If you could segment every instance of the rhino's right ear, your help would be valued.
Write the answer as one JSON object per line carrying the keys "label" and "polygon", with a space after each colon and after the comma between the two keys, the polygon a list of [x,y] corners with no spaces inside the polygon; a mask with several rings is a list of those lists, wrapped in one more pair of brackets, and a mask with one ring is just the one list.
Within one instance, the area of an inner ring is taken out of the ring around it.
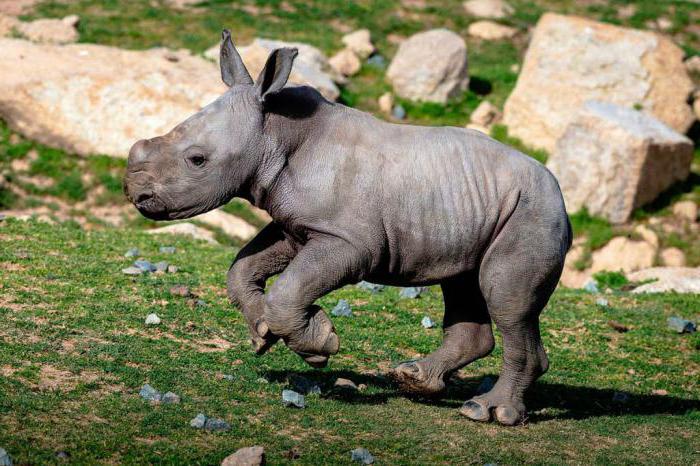
{"label": "rhino's right ear", "polygon": [[258,77],[255,85],[260,101],[265,102],[267,97],[277,92],[284,87],[292,70],[293,63],[295,58],[298,54],[298,49],[294,48],[281,48],[273,51],[270,55],[263,69]]}
{"label": "rhino's right ear", "polygon": [[225,84],[230,87],[237,84],[247,84],[252,85],[253,81],[244,64],[239,54],[233,45],[230,32],[227,28],[222,31],[222,42],[220,50],[220,61],[221,77]]}

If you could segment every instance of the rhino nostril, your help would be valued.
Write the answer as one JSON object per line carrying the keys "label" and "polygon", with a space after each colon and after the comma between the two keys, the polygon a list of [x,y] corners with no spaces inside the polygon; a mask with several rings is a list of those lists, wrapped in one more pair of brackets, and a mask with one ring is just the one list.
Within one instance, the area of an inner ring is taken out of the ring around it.
{"label": "rhino nostril", "polygon": [[140,204],[148,200],[153,198],[153,193],[140,193],[136,199],[136,204]]}

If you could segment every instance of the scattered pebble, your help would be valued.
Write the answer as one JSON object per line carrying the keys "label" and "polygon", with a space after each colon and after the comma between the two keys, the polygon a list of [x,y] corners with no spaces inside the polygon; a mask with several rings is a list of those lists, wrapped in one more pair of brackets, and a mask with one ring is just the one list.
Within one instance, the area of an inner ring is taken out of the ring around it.
{"label": "scattered pebble", "polygon": [[367,64],[371,66],[379,69],[383,69],[386,68],[386,60],[383,56],[378,54],[373,55],[367,59]]}
{"label": "scattered pebble", "polygon": [[628,331],[629,331],[629,327],[623,324],[616,321],[612,320],[608,321],[608,326],[609,326],[615,330],[620,333],[624,333]]}
{"label": "scattered pebble", "polygon": [[340,299],[336,305],[332,310],[331,313],[333,316],[344,317],[348,317],[352,316],[352,311],[348,301],[344,299]]}
{"label": "scattered pebble", "polygon": [[337,378],[334,384],[334,387],[339,388],[345,390],[351,390],[355,391],[359,389],[358,388],[356,384],[351,380],[343,378]]}
{"label": "scattered pebble", "polygon": [[322,391],[320,386],[314,381],[312,381],[298,374],[294,374],[289,377],[289,382],[291,386],[295,391],[304,395],[320,395]]}
{"label": "scattered pebble", "polygon": [[225,458],[222,462],[220,466],[261,466],[266,464],[264,450],[262,446],[252,446],[239,449],[234,453]]}
{"label": "scattered pebble", "polygon": [[255,380],[259,383],[265,384],[269,384],[270,382],[266,378],[262,377],[259,378]]}
{"label": "scattered pebble", "polygon": [[190,290],[187,286],[183,285],[175,285],[170,288],[170,294],[177,296],[186,297],[191,297],[193,296]]}
{"label": "scattered pebble", "polygon": [[651,392],[653,395],[664,396],[668,395],[668,391],[664,389],[655,389]]}
{"label": "scattered pebble", "polygon": [[364,281],[362,281],[357,284],[357,287],[371,292],[372,293],[377,293],[383,291],[384,287],[386,286],[380,284],[376,284]]}
{"label": "scattered pebble", "polygon": [[0,466],[13,466],[13,462],[9,454],[2,448],[0,448]]}
{"label": "scattered pebble", "polygon": [[400,292],[400,298],[409,299],[415,299],[419,297],[426,291],[426,287],[405,287]]}
{"label": "scattered pebble", "polygon": [[196,428],[196,429],[200,429],[204,428],[207,418],[203,413],[198,413],[197,416],[190,421],[190,426]]}
{"label": "scattered pebble", "polygon": [[122,273],[123,273],[127,275],[139,275],[143,273],[143,270],[139,268],[132,266],[122,269]]}
{"label": "scattered pebble", "polygon": [[172,392],[166,392],[166,393],[162,395],[161,400],[162,403],[167,404],[179,404],[181,400],[181,398],[176,394]]}
{"label": "scattered pebble", "polygon": [[60,459],[69,459],[71,455],[68,452],[64,451],[58,451],[55,456]]}
{"label": "scattered pebble", "polygon": [[596,281],[594,280],[589,280],[584,284],[583,289],[584,290],[590,293],[599,293],[600,291]]}
{"label": "scattered pebble", "polygon": [[223,432],[231,430],[230,424],[225,421],[221,419],[215,418],[207,418],[204,425],[204,429],[210,432]]}
{"label": "scattered pebble", "polygon": [[168,263],[164,261],[160,261],[155,264],[156,271],[159,272],[166,272],[169,266],[169,264]]}
{"label": "scattered pebble", "polygon": [[6,219],[6,215],[4,214],[0,214],[0,221],[2,221]]}
{"label": "scattered pebble", "polygon": [[675,331],[680,334],[683,333],[692,333],[696,331],[696,325],[694,322],[678,317],[669,317],[667,321],[669,328]]}
{"label": "scattered pebble", "polygon": [[479,395],[487,393],[492,390],[496,383],[496,379],[490,376],[485,376],[476,390],[476,394]]}
{"label": "scattered pebble", "polygon": [[392,111],[392,117],[398,120],[403,120],[406,116],[406,112],[403,106],[399,104],[398,104],[396,105],[395,105]]}
{"label": "scattered pebble", "polygon": [[282,395],[282,400],[284,405],[288,407],[292,407],[303,408],[305,407],[305,400],[304,396],[292,390],[283,390]]}
{"label": "scattered pebble", "polygon": [[223,374],[222,377],[225,380],[230,381],[234,381],[235,379],[235,377],[233,375],[229,374]]}
{"label": "scattered pebble", "polygon": [[134,257],[138,257],[140,254],[140,250],[137,248],[131,248],[123,255],[128,258]]}
{"label": "scattered pebble", "polygon": [[351,457],[352,461],[358,462],[367,465],[374,463],[374,458],[372,454],[365,448],[357,448],[351,451]]}
{"label": "scattered pebble", "polygon": [[145,320],[145,324],[151,326],[159,325],[161,322],[161,320],[157,314],[153,313],[152,313],[147,316]]}
{"label": "scattered pebble", "polygon": [[424,316],[421,321],[421,324],[424,328],[429,329],[435,327],[435,322],[428,316]]}
{"label": "scattered pebble", "polygon": [[365,384],[359,384],[358,386],[358,390],[361,391],[363,391],[367,389],[367,385]]}
{"label": "scattered pebble", "polygon": [[172,246],[161,246],[159,249],[160,253],[170,254],[174,254],[176,252],[176,248]]}
{"label": "scattered pebble", "polygon": [[617,403],[624,404],[628,402],[629,400],[629,394],[622,392],[614,392],[612,399],[613,401]]}
{"label": "scattered pebble", "polygon": [[161,393],[156,390],[152,386],[148,384],[144,384],[139,393],[139,396],[148,401],[161,401],[162,397]]}
{"label": "scattered pebble", "polygon": [[596,300],[596,304],[599,306],[604,307],[608,307],[609,303],[607,299],[603,298],[599,298]]}
{"label": "scattered pebble", "polygon": [[177,273],[178,271],[178,267],[174,265],[170,264],[172,265],[168,265],[167,269],[167,273]]}
{"label": "scattered pebble", "polygon": [[155,272],[156,268],[154,264],[153,265],[150,261],[144,260],[138,260],[134,262],[133,266],[140,269],[144,272]]}

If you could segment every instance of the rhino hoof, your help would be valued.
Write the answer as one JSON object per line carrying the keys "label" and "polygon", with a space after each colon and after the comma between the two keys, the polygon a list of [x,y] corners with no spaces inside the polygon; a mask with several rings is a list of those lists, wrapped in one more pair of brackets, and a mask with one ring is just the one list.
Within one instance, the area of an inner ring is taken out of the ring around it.
{"label": "rhino hoof", "polygon": [[491,415],[488,406],[485,405],[474,399],[472,399],[465,402],[459,412],[463,415],[475,421],[482,422],[487,422],[491,420]]}

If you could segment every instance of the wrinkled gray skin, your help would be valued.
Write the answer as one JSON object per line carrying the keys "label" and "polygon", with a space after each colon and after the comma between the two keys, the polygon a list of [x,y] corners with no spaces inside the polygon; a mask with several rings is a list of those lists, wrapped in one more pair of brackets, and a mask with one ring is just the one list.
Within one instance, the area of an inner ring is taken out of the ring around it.
{"label": "wrinkled gray skin", "polygon": [[[266,210],[275,219],[239,252],[228,273],[228,294],[247,319],[255,351],[262,354],[279,339],[314,367],[322,367],[339,348],[339,339],[328,316],[313,302],[335,289],[361,280],[399,286],[441,284],[445,305],[443,344],[427,357],[400,365],[393,373],[404,389],[425,395],[441,393],[450,374],[493,351],[492,320],[503,334],[504,356],[502,372],[492,391],[467,401],[460,412],[475,421],[495,419],[506,426],[521,423],[525,417],[524,392],[549,367],[539,334],[539,315],[558,282],[572,235],[558,183],[548,170],[530,158],[478,132],[459,128],[398,125],[383,122],[365,113],[327,101],[309,87],[285,87],[296,49],[275,50],[254,84],[225,30],[221,51],[222,79],[231,89],[166,135],[135,143],[129,156],[124,192],[144,216],[154,219],[183,219],[214,209],[239,196]],[[278,273],[280,278],[266,290],[266,279]]]}

